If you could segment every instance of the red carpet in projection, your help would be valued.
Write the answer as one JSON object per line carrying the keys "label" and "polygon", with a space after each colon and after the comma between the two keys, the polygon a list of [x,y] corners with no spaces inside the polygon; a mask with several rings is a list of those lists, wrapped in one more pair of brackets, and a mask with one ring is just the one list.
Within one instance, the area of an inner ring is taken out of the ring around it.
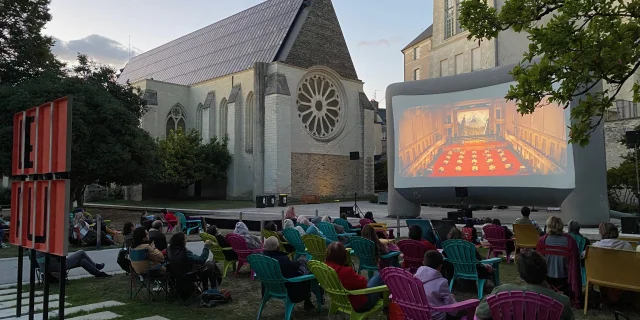
{"label": "red carpet in projection", "polygon": [[437,159],[432,164],[433,172],[429,176],[436,177],[460,177],[483,176],[502,176],[529,175],[527,168],[521,170],[521,166],[526,165],[519,160],[509,148],[507,148],[505,143],[495,142],[479,142],[475,143],[456,144],[443,147],[443,151]]}

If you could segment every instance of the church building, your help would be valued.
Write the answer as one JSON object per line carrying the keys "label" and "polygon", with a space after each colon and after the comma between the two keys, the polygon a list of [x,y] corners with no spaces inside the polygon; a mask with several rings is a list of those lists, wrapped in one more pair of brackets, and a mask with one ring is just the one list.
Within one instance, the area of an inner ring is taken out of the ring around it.
{"label": "church building", "polygon": [[363,83],[358,77],[331,0],[268,0],[260,4],[132,58],[118,78],[121,83],[128,81],[143,90],[149,110],[142,118],[140,125],[154,137],[162,139],[172,130],[180,128],[187,130],[194,128],[201,133],[204,142],[215,136],[229,138],[229,147],[233,160],[228,172],[226,199],[251,199],[257,195],[285,193],[294,198],[310,195],[334,198],[373,194],[374,176],[374,130],[375,110],[363,91]]}

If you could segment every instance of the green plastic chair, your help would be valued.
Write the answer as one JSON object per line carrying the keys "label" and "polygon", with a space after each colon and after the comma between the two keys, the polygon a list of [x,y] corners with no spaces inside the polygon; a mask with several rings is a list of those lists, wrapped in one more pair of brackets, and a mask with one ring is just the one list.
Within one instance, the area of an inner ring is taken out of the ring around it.
{"label": "green plastic chair", "polygon": [[[372,241],[364,238],[355,236],[351,238],[349,245],[353,250],[355,255],[358,257],[359,261],[358,274],[363,270],[367,270],[369,279],[374,276],[374,272],[378,271],[378,258],[375,245]],[[392,251],[385,255],[378,257],[384,259],[388,259],[397,256],[399,256],[400,252]]]}
{"label": "green plastic chair", "polygon": [[296,226],[299,226],[306,232],[309,227],[308,225],[297,223]]}
{"label": "green plastic chair", "polygon": [[362,229],[360,228],[351,228],[349,223],[347,220],[340,218],[336,218],[333,222],[343,227],[346,233],[356,233]]}
{"label": "green plastic chair", "polygon": [[[314,274],[320,285],[331,298],[331,302],[329,314],[335,314],[339,311],[348,314],[351,320],[358,320],[367,318],[376,313],[381,312],[384,307],[388,305],[388,291],[387,285],[370,288],[350,291],[345,289],[338,277],[334,269],[321,262],[313,260],[308,262],[309,269]],[[370,311],[363,313],[356,313],[348,299],[348,295],[364,295],[380,292],[384,294],[384,299],[380,300]]]}
{"label": "green plastic chair", "polygon": [[338,237],[340,236],[345,237],[349,237],[357,235],[354,233],[349,233],[337,234],[335,230],[335,228],[333,224],[328,222],[320,222],[316,224],[316,226],[325,236],[325,237],[334,242],[335,242],[339,241]]}
{"label": "green plastic chair", "polygon": [[283,236],[287,241],[290,244],[294,247],[296,251],[295,250],[294,260],[296,260],[301,256],[305,255],[310,261],[310,256],[307,251],[304,243],[301,236],[298,230],[292,228],[288,228],[283,231]]}
{"label": "green plastic chair", "polygon": [[452,263],[454,267],[454,274],[452,279],[450,282],[450,290],[451,290],[456,279],[462,279],[473,280],[477,282],[478,292],[478,299],[482,299],[483,295],[483,289],[486,279],[480,279],[477,273],[476,264],[493,264],[493,273],[495,286],[499,286],[499,266],[502,258],[493,258],[479,261],[476,257],[476,248],[474,244],[464,240],[456,239],[454,240],[446,240],[442,245],[448,261]]}
{"label": "green plastic chair", "polygon": [[[197,230],[202,230],[202,221],[200,220],[187,220],[186,216],[181,212],[176,212],[175,214],[178,219],[180,223],[181,229],[181,231],[188,235],[194,230],[199,231]],[[188,228],[190,224],[195,226]]]}
{"label": "green plastic chair", "polygon": [[308,253],[311,255],[311,259],[314,260],[324,262],[326,257],[326,253],[327,247],[326,241],[321,237],[317,235],[304,235],[302,237],[303,241]]}
{"label": "green plastic chair", "polygon": [[229,268],[235,269],[235,267],[237,260],[227,260],[224,254],[224,250],[233,251],[232,247],[225,248],[221,247],[215,237],[207,233],[202,232],[199,234],[202,241],[210,240],[214,244],[208,249],[212,252],[215,262],[219,261],[223,262],[223,277],[226,277]]}
{"label": "green plastic chair", "polygon": [[322,294],[317,284],[317,280],[313,274],[306,275],[293,278],[284,278],[281,272],[279,262],[276,260],[267,256],[259,254],[253,254],[247,257],[247,260],[252,267],[256,275],[265,287],[263,298],[259,310],[257,319],[260,319],[264,307],[268,301],[272,298],[283,300],[285,304],[285,320],[290,319],[295,303],[290,301],[285,283],[296,283],[312,281],[312,288],[315,288],[314,292],[315,293],[319,312],[322,307]]}
{"label": "green plastic chair", "polygon": [[[584,252],[586,244],[586,238],[572,233],[569,233],[575,240],[579,249],[581,255],[583,251]],[[582,285],[585,286],[586,284],[586,270],[585,265],[581,265],[581,271]]]}

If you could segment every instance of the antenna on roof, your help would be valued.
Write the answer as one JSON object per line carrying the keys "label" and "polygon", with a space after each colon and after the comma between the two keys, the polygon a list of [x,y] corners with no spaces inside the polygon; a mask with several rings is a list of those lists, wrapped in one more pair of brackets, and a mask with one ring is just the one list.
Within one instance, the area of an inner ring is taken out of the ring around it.
{"label": "antenna on roof", "polygon": [[128,53],[128,59],[130,62],[131,50],[130,35],[129,36],[129,42],[128,46],[129,44]]}

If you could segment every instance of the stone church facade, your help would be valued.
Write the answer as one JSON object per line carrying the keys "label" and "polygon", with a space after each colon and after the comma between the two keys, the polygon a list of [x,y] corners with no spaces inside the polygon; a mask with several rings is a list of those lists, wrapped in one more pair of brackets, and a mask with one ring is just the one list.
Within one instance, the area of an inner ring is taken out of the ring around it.
{"label": "stone church facade", "polygon": [[[149,110],[142,118],[140,125],[154,137],[162,139],[172,130],[180,128],[187,130],[194,128],[202,134],[203,140],[226,135],[229,139],[229,150],[234,157],[229,169],[226,190],[226,199],[251,199],[257,195],[285,193],[296,199],[304,195],[316,195],[322,197],[351,197],[355,191],[360,195],[373,193],[373,152],[374,109],[363,91],[363,82],[358,79],[331,0],[269,0],[244,11],[135,57],[126,65],[119,78],[120,82],[130,82],[144,91]],[[359,152],[360,160],[350,160],[350,152]]]}

